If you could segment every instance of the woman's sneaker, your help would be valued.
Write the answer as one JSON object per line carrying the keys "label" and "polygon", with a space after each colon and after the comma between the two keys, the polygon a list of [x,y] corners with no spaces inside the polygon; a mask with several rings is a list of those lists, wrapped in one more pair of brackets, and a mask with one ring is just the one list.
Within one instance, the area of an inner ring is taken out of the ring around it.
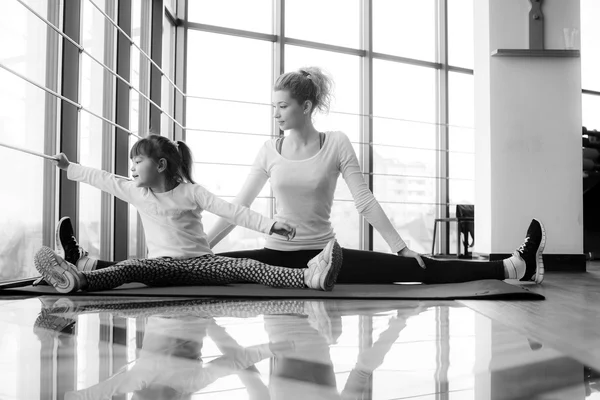
{"label": "woman's sneaker", "polygon": [[[88,257],[88,252],[80,245],[75,237],[70,217],[63,217],[58,222],[55,235],[56,242],[57,254],[63,258],[68,262],[76,266],[79,271],[91,271],[96,269],[97,261],[99,260]],[[32,285],[35,286],[45,283],[43,277],[39,277]]]}
{"label": "woman's sneaker", "polygon": [[305,283],[309,288],[327,291],[331,291],[335,284],[337,277],[342,265],[342,250],[336,240],[332,239],[321,252],[307,262],[308,269],[305,273]]}
{"label": "woman's sneaker", "polygon": [[525,240],[516,252],[525,263],[525,273],[520,279],[520,281],[532,281],[539,284],[543,281],[545,273],[542,254],[545,246],[546,238],[545,228],[539,220],[533,219],[527,231]]}
{"label": "woman's sneaker", "polygon": [[34,263],[36,268],[43,278],[56,289],[59,293],[72,293],[82,288],[82,276],[75,266],[56,254],[52,249],[44,246],[34,255]]}

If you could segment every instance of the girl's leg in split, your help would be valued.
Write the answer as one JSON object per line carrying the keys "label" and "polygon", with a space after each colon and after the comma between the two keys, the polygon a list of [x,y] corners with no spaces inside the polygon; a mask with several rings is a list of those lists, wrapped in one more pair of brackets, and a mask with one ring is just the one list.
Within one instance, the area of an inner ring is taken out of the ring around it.
{"label": "girl's leg in split", "polygon": [[189,259],[179,260],[167,258],[161,259],[137,259],[122,261],[111,267],[88,272],[78,271],[76,267],[67,262],[47,247],[43,247],[36,255],[34,260],[37,269],[59,292],[66,293],[79,290],[94,291],[112,289],[126,283],[139,282],[151,286],[214,285],[242,282],[258,283],[276,287],[305,287],[324,290],[331,290],[335,283],[342,261],[341,247],[333,239],[322,252],[308,262],[307,268],[295,269],[273,266],[249,259],[236,259],[210,255]]}

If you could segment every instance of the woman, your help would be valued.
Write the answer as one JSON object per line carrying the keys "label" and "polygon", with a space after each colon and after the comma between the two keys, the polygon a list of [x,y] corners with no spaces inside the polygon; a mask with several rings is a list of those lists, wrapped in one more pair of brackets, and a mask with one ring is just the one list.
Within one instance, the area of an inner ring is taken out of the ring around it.
{"label": "woman", "polygon": [[[273,97],[274,118],[287,135],[267,141],[259,151],[245,183],[233,203],[249,207],[269,179],[277,205],[274,219],[296,226],[296,236],[292,242],[273,236],[267,237],[265,248],[253,250],[228,252],[219,255],[237,258],[251,258],[268,264],[300,268],[335,236],[330,220],[331,207],[338,176],[342,175],[352,194],[357,209],[387,242],[394,254],[348,249],[342,249],[343,263],[338,279],[338,283],[377,283],[408,282],[443,283],[462,282],[481,279],[517,279],[542,283],[544,271],[542,253],[545,242],[545,232],[542,224],[537,220],[532,221],[523,244],[511,257],[501,261],[487,262],[472,262],[461,260],[441,261],[423,257],[408,248],[365,183],[356,155],[347,136],[341,132],[320,132],[313,126],[312,117],[316,111],[327,112],[330,103],[332,80],[317,67],[309,67],[281,75],[274,84]],[[221,218],[207,233],[211,249],[235,227]]]}

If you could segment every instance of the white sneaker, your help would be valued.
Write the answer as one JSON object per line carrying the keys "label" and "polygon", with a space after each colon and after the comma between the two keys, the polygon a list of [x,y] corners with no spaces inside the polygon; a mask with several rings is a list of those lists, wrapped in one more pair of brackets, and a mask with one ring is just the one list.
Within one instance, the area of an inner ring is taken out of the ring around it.
{"label": "white sneaker", "polygon": [[45,280],[53,286],[59,293],[70,293],[79,290],[82,285],[80,274],[76,267],[59,256],[50,248],[44,246],[34,255],[34,263],[36,268]]}
{"label": "white sneaker", "polygon": [[305,283],[309,288],[327,291],[331,291],[335,284],[339,271],[341,268],[343,259],[342,254],[342,250],[336,240],[332,239],[321,252],[314,257],[307,263],[308,269],[305,274]]}

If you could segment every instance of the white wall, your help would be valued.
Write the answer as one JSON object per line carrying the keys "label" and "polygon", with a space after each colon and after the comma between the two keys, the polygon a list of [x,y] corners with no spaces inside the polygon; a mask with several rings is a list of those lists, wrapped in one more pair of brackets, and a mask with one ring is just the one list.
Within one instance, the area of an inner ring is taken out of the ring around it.
{"label": "white wall", "polygon": [[[474,7],[475,27],[475,56],[476,198],[477,226],[476,253],[510,253],[518,246],[532,217],[540,218],[545,224],[548,235],[546,253],[565,254],[581,254],[583,250],[581,130],[581,64],[579,58],[489,57],[492,51],[499,48],[528,48],[528,16],[530,5],[529,0],[477,0]],[[545,0],[542,8],[545,18],[545,33],[546,49],[563,48],[562,27],[579,27],[579,0]]]}

